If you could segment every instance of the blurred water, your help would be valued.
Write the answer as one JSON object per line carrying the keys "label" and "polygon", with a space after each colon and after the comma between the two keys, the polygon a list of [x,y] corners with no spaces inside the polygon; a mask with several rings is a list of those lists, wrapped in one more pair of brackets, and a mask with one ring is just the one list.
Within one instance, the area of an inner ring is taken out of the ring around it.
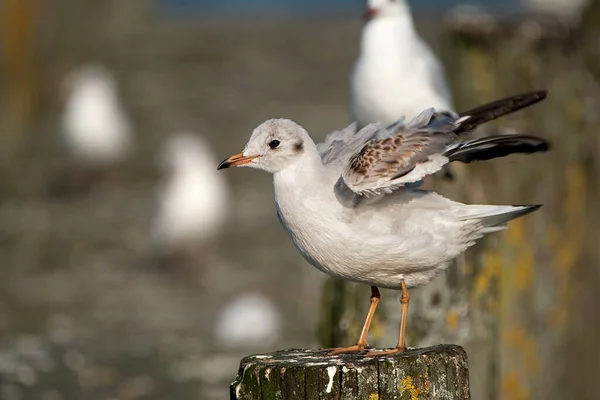
{"label": "blurred water", "polygon": [[[263,14],[289,14],[344,15],[360,13],[364,6],[366,0],[156,0],[164,10],[188,16],[190,12],[195,13],[234,15]],[[434,13],[441,12],[459,4],[480,4],[492,10],[499,12],[513,12],[519,8],[519,2],[515,0],[498,1],[492,0],[472,0],[467,2],[456,0],[421,0],[417,2],[413,0],[410,5],[417,11],[422,11]]]}

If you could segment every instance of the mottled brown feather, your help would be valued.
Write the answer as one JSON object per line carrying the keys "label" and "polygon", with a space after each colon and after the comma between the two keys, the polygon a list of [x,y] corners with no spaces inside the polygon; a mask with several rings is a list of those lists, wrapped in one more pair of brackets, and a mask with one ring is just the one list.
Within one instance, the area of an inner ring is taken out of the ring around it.
{"label": "mottled brown feather", "polygon": [[408,130],[404,127],[400,128],[396,135],[380,140],[373,139],[366,143],[362,149],[351,159],[350,168],[352,184],[357,185],[365,181],[377,180],[386,176],[391,180],[396,179],[412,171],[418,163],[427,161],[430,155],[441,153],[456,137],[452,132],[439,132],[428,130]]}

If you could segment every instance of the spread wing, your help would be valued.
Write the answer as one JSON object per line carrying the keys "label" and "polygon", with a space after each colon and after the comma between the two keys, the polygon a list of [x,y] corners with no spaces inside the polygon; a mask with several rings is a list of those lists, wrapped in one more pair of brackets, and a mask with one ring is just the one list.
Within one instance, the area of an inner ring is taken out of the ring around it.
{"label": "spread wing", "polygon": [[443,124],[438,127],[415,128],[408,126],[401,126],[397,127],[394,135],[383,139],[372,139],[364,145],[360,151],[352,156],[341,176],[345,184],[354,192],[360,194],[376,194],[388,193],[404,185],[422,180],[425,176],[439,171],[449,160],[443,154],[448,146],[457,140],[458,136],[452,131],[453,124]]}
{"label": "spread wing", "polygon": [[326,136],[325,141],[316,145],[324,164],[333,165],[341,169],[347,164],[351,157],[359,151],[370,139],[374,138],[377,132],[382,127],[378,124],[371,124],[361,129],[357,132],[357,126],[355,122],[341,130],[332,132]]}
{"label": "spread wing", "polygon": [[[404,116],[392,125],[385,127],[378,123],[373,123],[366,126],[357,131],[357,124],[355,122],[340,130],[328,134],[323,142],[316,145],[324,164],[339,166],[341,168],[347,165],[351,158],[359,152],[367,142],[374,139],[378,140],[388,138],[394,135],[397,129],[404,126]],[[424,127],[430,124],[432,120],[441,115],[448,115],[448,113],[437,113],[431,108],[424,111],[416,117],[410,122],[410,126],[415,127]]]}
{"label": "spread wing", "polygon": [[[484,105],[457,115],[449,112],[439,113],[432,109],[424,111],[407,125],[397,124],[374,133],[359,151],[351,155],[335,187],[336,194],[352,192],[359,195],[381,195],[408,185],[413,186],[425,177],[438,171],[450,160],[446,151],[449,146],[457,141],[460,134],[475,129],[477,126],[543,100],[547,94],[544,90],[513,96]],[[476,159],[477,151],[482,156],[481,147],[483,143],[471,147],[472,159]],[[488,157],[502,152],[489,152]],[[519,148],[513,145],[514,153]]]}

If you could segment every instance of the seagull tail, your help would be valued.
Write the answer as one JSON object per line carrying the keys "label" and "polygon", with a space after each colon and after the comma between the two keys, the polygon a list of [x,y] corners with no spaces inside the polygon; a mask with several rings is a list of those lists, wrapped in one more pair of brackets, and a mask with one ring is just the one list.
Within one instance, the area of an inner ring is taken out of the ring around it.
{"label": "seagull tail", "polygon": [[478,220],[484,227],[482,233],[489,233],[503,230],[507,228],[505,224],[510,221],[535,211],[543,205],[528,205],[506,206],[482,205],[474,205],[469,207],[469,214],[464,217],[465,220]]}
{"label": "seagull tail", "polygon": [[546,151],[550,149],[550,144],[545,140],[539,137],[524,135],[498,135],[457,143],[447,148],[444,154],[450,161],[459,161],[465,163],[469,163],[475,161],[487,160],[505,156],[516,153],[525,153],[527,154]]}
{"label": "seagull tail", "polygon": [[454,133],[459,134],[473,130],[479,125],[498,118],[534,104],[543,100],[547,97],[547,91],[542,90],[532,92],[524,93],[512,96],[489,103],[464,112],[460,113],[458,118],[455,122]]}

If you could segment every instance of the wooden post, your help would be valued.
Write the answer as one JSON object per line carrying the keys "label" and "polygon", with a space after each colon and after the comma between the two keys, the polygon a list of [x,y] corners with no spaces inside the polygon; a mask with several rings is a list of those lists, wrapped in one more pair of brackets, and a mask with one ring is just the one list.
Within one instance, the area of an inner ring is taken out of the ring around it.
{"label": "wooden post", "polygon": [[470,399],[467,355],[462,347],[454,345],[439,345],[433,347],[409,350],[398,355],[382,357],[366,357],[362,355],[352,355],[328,356],[321,350],[299,350],[295,349],[245,357],[241,362],[237,377],[230,387],[230,399],[236,400],[275,399],[296,399],[300,400],[319,399],[363,399],[367,400],[392,399],[406,399],[410,400],[423,399]]}

